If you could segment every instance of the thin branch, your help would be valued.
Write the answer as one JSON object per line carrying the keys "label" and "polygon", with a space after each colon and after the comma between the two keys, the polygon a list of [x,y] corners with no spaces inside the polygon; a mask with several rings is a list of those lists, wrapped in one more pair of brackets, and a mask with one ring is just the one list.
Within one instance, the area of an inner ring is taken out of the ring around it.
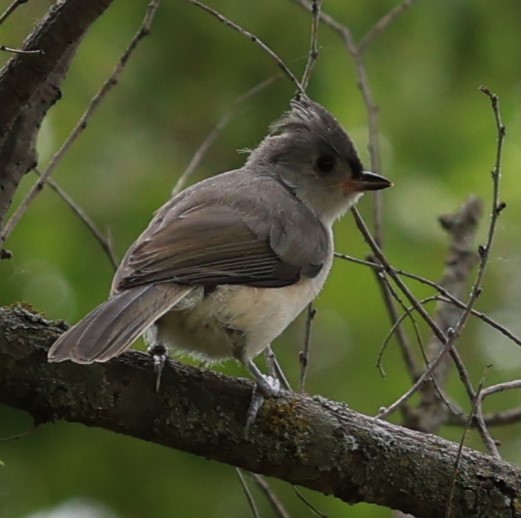
{"label": "thin branch", "polygon": [[486,244],[479,247],[478,250],[481,260],[478,272],[471,294],[468,304],[472,308],[476,299],[481,295],[482,289],[482,284],[489,258],[490,252],[496,232],[498,219],[506,204],[500,200],[501,164],[504,141],[506,134],[506,128],[502,121],[498,96],[492,92],[485,86],[481,86],[480,90],[489,98],[495,121],[497,136],[497,142],[495,162],[491,173],[493,189],[491,208],[490,221],[488,229]]}
{"label": "thin branch", "polygon": [[276,516],[283,518],[291,518],[289,513],[287,512],[282,503],[266,481],[264,477],[255,473],[250,473],[250,475],[256,483],[259,488],[264,494],[269,502]]}
{"label": "thin branch", "polygon": [[[393,299],[401,306],[404,311],[404,316],[410,318],[416,330],[417,326],[414,318],[401,299],[388,281],[383,270],[375,270],[377,282],[379,286],[391,320],[392,330],[384,342],[380,350],[378,357],[377,366],[383,374],[382,362],[382,357],[390,338],[394,335],[396,338],[407,370],[413,382],[420,374],[421,370],[414,356],[407,336],[401,324],[403,319],[399,317],[398,313],[394,304]],[[421,342],[420,334],[417,331],[417,336]]]}
{"label": "thin branch", "polygon": [[322,0],[311,0],[312,22],[311,32],[310,47],[306,66],[301,83],[304,89],[306,89],[319,56],[318,45],[318,32],[320,20],[320,15]]}
{"label": "thin branch", "polygon": [[[493,412],[487,414],[483,414],[483,421],[486,426],[501,426],[514,424],[521,422],[521,407],[517,407],[501,411]],[[445,424],[452,426],[463,426],[468,418],[462,413],[459,415],[451,415]]]}
{"label": "thin branch", "polygon": [[182,190],[191,176],[200,164],[210,147],[229,122],[236,111],[244,102],[250,99],[282,77],[278,75],[269,78],[263,81],[246,92],[233,101],[231,105],[218,122],[212,131],[208,135],[196,151],[187,167],[177,181],[170,196],[174,196]]}
{"label": "thin branch", "polygon": [[238,468],[235,468],[235,471],[240,481],[243,490],[250,508],[254,517],[255,518],[260,518],[260,514],[256,505],[255,500],[252,494],[242,473],[242,470]]}
{"label": "thin branch", "polygon": [[[410,317],[415,308],[411,306],[412,307],[404,307],[404,313],[400,316],[398,320],[388,333],[380,349],[377,360],[377,367],[384,376],[385,374],[382,364],[382,357],[390,339],[392,336],[395,330],[405,318]],[[434,377],[429,380],[433,383],[437,396],[445,403],[446,407],[454,414],[462,414],[448,399]],[[417,324],[414,318],[411,318],[420,349],[426,368],[429,369],[429,359],[426,354],[425,350]],[[420,304],[424,305],[432,301],[440,301],[440,298],[437,294],[420,300]],[[409,410],[406,413],[408,417],[413,411]],[[398,409],[400,405],[393,408],[392,412]],[[415,427],[409,427],[413,429],[419,429]],[[387,416],[391,414],[390,413],[385,415]]]}
{"label": "thin branch", "polygon": [[300,392],[304,392],[305,385],[309,363],[311,340],[312,322],[315,317],[317,312],[312,303],[307,306],[305,330],[304,347],[299,354],[300,371],[299,388]]}
{"label": "thin branch", "polygon": [[[485,87],[481,87],[481,91],[490,98],[491,104],[496,124],[497,138],[496,158],[492,173],[493,187],[493,194],[491,215],[486,244],[479,247],[480,264],[467,304],[452,331],[448,341],[454,343],[464,330],[472,309],[482,291],[482,285],[497,225],[498,218],[505,205],[499,201],[502,153],[504,139],[506,131],[501,119],[498,97]],[[473,403],[478,397],[474,392],[465,367],[456,350],[451,348],[450,353],[470,398]],[[477,419],[478,429],[486,445],[494,455],[499,455],[497,449],[490,436],[482,417],[480,401],[478,401]]]}
{"label": "thin branch", "polygon": [[92,99],[84,113],[74,128],[60,148],[52,157],[48,165],[42,173],[39,180],[34,184],[6,224],[0,236],[0,243],[5,242],[21,219],[31,204],[43,187],[55,168],[73,143],[87,126],[88,121],[106,95],[117,83],[130,57],[142,39],[149,34],[152,21],[159,6],[159,0],[151,0],[148,5],[144,19],[140,27],[127,48],[120,58],[112,73]]}
{"label": "thin branch", "polygon": [[[59,196],[80,219],[86,226],[95,239],[100,245],[102,249],[108,258],[114,270],[117,269],[118,264],[110,239],[103,234],[98,228],[94,222],[73,199],[52,178],[47,178],[46,182],[52,190],[54,190]],[[42,175],[36,167],[34,170],[40,177]]]}
{"label": "thin branch", "polygon": [[496,393],[511,390],[517,389],[521,388],[521,380],[513,380],[511,381],[505,382],[488,387],[483,390],[481,395],[482,399]]}
{"label": "thin branch", "polygon": [[278,66],[296,87],[299,93],[306,96],[305,90],[302,85],[281,58],[266,44],[256,36],[209,6],[197,0],[186,0],[191,4],[205,11],[215,17],[220,21],[240,34],[244,36],[255,44],[265,52]]}
{"label": "thin branch", "polygon": [[0,25],[2,25],[11,14],[20,6],[26,3],[27,3],[28,0],[14,0],[6,9],[2,14],[0,17]]}
{"label": "thin branch", "polygon": [[38,49],[32,50],[26,50],[9,47],[4,45],[0,45],[0,51],[4,51],[9,53],[16,54],[28,55],[35,54],[43,54],[43,51]]}
{"label": "thin branch", "polygon": [[[461,296],[466,292],[468,279],[478,259],[474,246],[474,241],[483,212],[481,199],[471,196],[462,206],[452,213],[444,215],[439,218],[440,224],[450,238],[449,249],[442,278],[438,284],[455,296]],[[446,385],[450,371],[451,359],[447,354],[433,374],[432,383],[426,383],[421,389],[421,398],[419,404],[407,412],[405,425],[409,427],[430,433],[436,433],[443,424],[447,418],[447,406],[444,400],[439,397],[439,388]],[[464,310],[447,303],[444,299],[440,299],[433,319],[446,334],[457,326]],[[434,358],[443,345],[434,334],[430,339],[427,350],[427,362]],[[461,363],[454,353],[452,360],[457,364]],[[460,376],[467,377],[465,370]],[[473,392],[470,388],[469,395]]]}
{"label": "thin branch", "polygon": [[[390,265],[386,266],[378,263],[360,259],[343,253],[335,253],[335,257],[360,265],[366,266],[381,271],[387,271],[391,268],[397,275],[411,279],[431,287],[440,293],[446,299],[445,302],[448,302],[462,309],[466,308],[466,304],[454,296],[444,288],[437,283],[419,275],[400,269]],[[511,340],[517,345],[521,346],[521,338],[517,336],[508,329],[487,315],[473,308],[470,313]]]}
{"label": "thin branch", "polygon": [[363,38],[358,42],[358,49],[360,53],[364,54],[377,36],[385,31],[395,20],[398,17],[405,11],[413,5],[416,0],[404,0],[388,12],[375,24],[371,28]]}
{"label": "thin branch", "polygon": [[390,265],[382,251],[369,231],[358,210],[354,208],[351,210],[354,216],[355,222],[366,242],[369,246],[372,252],[378,260],[384,267],[384,271],[390,276],[398,287],[432,330],[435,335],[439,338],[442,343],[447,343],[447,337],[419,302],[419,301]]}
{"label": "thin branch", "polygon": [[[383,367],[383,357],[392,337],[393,337],[398,329],[400,329],[401,325],[406,318],[410,318],[417,330],[417,325],[415,319],[411,318],[412,313],[415,308],[413,307],[407,307],[403,304],[403,314],[399,316],[398,315],[396,320],[387,334],[383,341],[378,353],[377,358],[376,366],[379,370],[382,376],[387,376]],[[429,302],[439,300],[439,295],[433,295],[420,300],[420,304],[424,305]],[[418,369],[415,379],[416,379],[420,372],[419,367],[415,367]]]}
{"label": "thin branch", "polygon": [[297,496],[309,509],[312,513],[321,518],[328,518],[328,515],[325,514],[320,511],[314,506],[311,503],[296,486],[293,486],[294,491]]}

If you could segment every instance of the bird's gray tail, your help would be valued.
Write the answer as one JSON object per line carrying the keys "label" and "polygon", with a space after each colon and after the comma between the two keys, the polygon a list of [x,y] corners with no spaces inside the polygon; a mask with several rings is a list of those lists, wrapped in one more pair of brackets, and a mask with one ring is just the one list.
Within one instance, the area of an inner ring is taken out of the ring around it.
{"label": "bird's gray tail", "polygon": [[54,362],[69,360],[79,363],[105,362],[123,352],[153,323],[184,298],[194,288],[173,284],[164,283],[137,287],[118,293],[95,309],[82,320],[67,331],[55,342],[49,351],[48,356],[49,361]]}

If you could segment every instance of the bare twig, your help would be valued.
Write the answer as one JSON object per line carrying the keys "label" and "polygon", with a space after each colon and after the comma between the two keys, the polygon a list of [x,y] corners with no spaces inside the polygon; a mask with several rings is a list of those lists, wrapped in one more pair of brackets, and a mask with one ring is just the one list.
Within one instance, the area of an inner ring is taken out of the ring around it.
{"label": "bare twig", "polygon": [[[441,216],[439,220],[442,227],[450,237],[450,243],[448,256],[445,262],[445,269],[439,285],[455,296],[459,297],[465,294],[468,279],[478,259],[474,246],[474,240],[483,211],[481,199],[472,196],[454,213]],[[421,390],[421,399],[418,405],[407,412],[405,425],[411,428],[431,433],[437,432],[447,418],[447,406],[439,396],[439,391],[436,387],[436,383],[441,387],[445,387],[451,367],[451,358],[447,355],[440,363],[433,375],[431,382],[424,384]],[[457,326],[465,308],[459,308],[440,298],[434,318],[441,329],[446,333]],[[443,346],[437,337],[433,335],[428,343],[427,356],[428,361],[435,356]],[[452,358],[457,363],[458,359]]]}
{"label": "bare twig", "polygon": [[309,510],[317,516],[321,518],[328,518],[328,516],[320,511],[314,506],[311,503],[294,484],[293,488],[297,496],[309,509]]}
{"label": "bare twig", "polygon": [[260,518],[260,514],[257,507],[253,496],[249,488],[240,468],[235,468],[235,471],[238,477],[242,487],[248,503],[254,517],[255,518]]}
{"label": "bare twig", "polygon": [[502,383],[490,386],[484,389],[481,394],[482,399],[496,393],[501,392],[508,390],[512,390],[521,388],[521,380],[514,380]]}
{"label": "bare twig", "polygon": [[512,390],[521,388],[521,380],[512,380],[512,381],[500,383],[486,388],[481,391],[476,405],[475,416],[479,430],[486,430],[486,432],[483,436],[483,439],[490,452],[496,457],[501,458],[497,448],[496,443],[490,435],[487,429],[487,425],[484,414],[483,415],[482,403],[485,398],[491,395],[508,390]]}
{"label": "bare twig", "polygon": [[433,332],[443,343],[447,342],[447,337],[419,302],[419,301],[390,265],[382,251],[369,231],[358,210],[354,208],[351,209],[354,216],[356,225],[378,261],[384,266],[384,270],[392,279],[416,310],[422,317]]}
{"label": "bare twig", "polygon": [[358,49],[360,53],[365,53],[368,48],[373,42],[376,36],[380,34],[386,30],[388,26],[392,24],[398,16],[399,16],[410,7],[411,7],[416,0],[404,0],[388,12],[375,24],[371,28],[363,38],[358,42]]}
{"label": "bare twig", "polygon": [[[375,270],[377,282],[379,286],[391,319],[392,329],[382,346],[378,357],[377,366],[382,374],[384,373],[382,365],[382,357],[391,336],[395,335],[406,367],[413,381],[416,380],[420,373],[420,369],[413,354],[408,338],[401,325],[403,319],[398,316],[398,313],[394,304],[392,298],[400,305],[405,312],[404,316],[409,317],[417,330],[417,326],[415,320],[399,296],[388,282],[383,270]],[[418,332],[417,336],[420,341],[422,340]]]}
{"label": "bare twig", "polygon": [[[510,409],[494,412],[487,414],[483,414],[483,421],[486,426],[503,426],[521,422],[521,407],[516,407]],[[451,415],[447,421],[446,425],[457,426],[463,426],[468,418],[462,412],[458,415]]]}
{"label": "bare twig", "polygon": [[[444,288],[437,283],[419,275],[394,267],[390,265],[388,267],[378,263],[360,259],[343,253],[335,253],[335,257],[357,264],[370,267],[377,270],[386,271],[390,268],[398,275],[413,280],[431,287],[440,293],[446,299],[445,302],[449,302],[462,309],[466,308],[466,304],[454,296]],[[517,336],[508,329],[487,315],[473,308],[470,313],[511,340],[517,345],[521,346],[521,338]]]}
{"label": "bare twig", "polygon": [[256,36],[209,6],[197,0],[187,0],[188,2],[205,11],[215,17],[220,21],[237,32],[244,36],[255,44],[271,57],[271,58],[296,87],[299,93],[306,96],[305,90],[300,82],[281,58],[266,44]]}
{"label": "bare twig", "polygon": [[2,14],[0,17],[0,25],[2,25],[11,14],[20,6],[26,3],[27,3],[28,0],[14,0],[6,9]]}
{"label": "bare twig", "polygon": [[[361,232],[376,258],[385,266],[385,270],[416,310],[422,317],[436,336],[444,346],[440,353],[433,360],[429,366],[418,379],[415,384],[390,406],[381,409],[377,416],[380,418],[387,416],[406,402],[432,374],[446,352],[455,358],[456,354],[451,348],[458,335],[455,332],[449,336],[444,333],[410,290],[407,286],[390,266],[386,258],[366,226],[357,209],[353,207],[352,211],[354,215],[357,226]],[[460,362],[458,365],[458,371],[470,397],[474,397],[474,392],[464,366]]]}
{"label": "bare twig", "polygon": [[[402,323],[405,318],[410,317],[413,325],[422,356],[424,360],[427,369],[429,366],[429,360],[425,351],[418,326],[415,319],[411,317],[414,307],[403,307],[405,312],[401,315],[388,333],[380,349],[377,360],[377,367],[384,376],[385,374],[382,364],[382,358],[389,341],[398,326]],[[461,415],[463,413],[453,405],[446,396],[434,377],[431,380],[438,396],[444,402],[446,406],[452,413]],[[420,304],[424,305],[432,301],[440,301],[441,297],[438,295],[434,295],[420,300]],[[409,409],[406,414],[409,415],[411,411]],[[418,375],[413,381],[417,379],[420,374],[419,372]],[[398,406],[394,410],[398,409]]]}
{"label": "bare twig", "polygon": [[[501,171],[502,151],[506,131],[501,119],[498,97],[485,87],[481,87],[481,91],[489,97],[494,115],[497,133],[497,143],[495,164],[492,172],[493,188],[493,194],[491,214],[486,244],[479,247],[480,262],[477,274],[466,306],[453,330],[449,343],[454,342],[460,335],[465,327],[474,305],[482,290],[482,285],[492,244],[494,239],[498,218],[505,205],[499,201]],[[452,357],[469,396],[473,402],[478,398],[477,422],[480,433],[486,445],[495,456],[499,454],[482,419],[480,402],[477,395],[473,395],[473,391],[464,365],[455,349],[450,349],[450,353]]]}
{"label": "bare twig", "polygon": [[[94,222],[72,198],[51,178],[47,178],[46,182],[60,197],[83,222],[87,227],[95,239],[96,239],[107,256],[114,270],[117,268],[118,264],[110,239],[108,238],[99,230]],[[35,167],[34,171],[40,176],[42,175]]]}
{"label": "bare twig", "polygon": [[312,22],[310,48],[308,58],[302,80],[302,85],[305,90],[307,87],[313,70],[319,56],[318,45],[318,31],[320,19],[320,15],[322,0],[311,0]]}
{"label": "bare twig", "polygon": [[272,84],[282,76],[278,75],[269,78],[263,81],[249,90],[233,101],[231,105],[218,122],[212,131],[208,135],[196,151],[187,167],[177,181],[172,191],[172,196],[178,194],[184,187],[191,176],[200,164],[211,145],[213,144],[218,136],[227,125],[238,108],[246,101],[250,99]]}
{"label": "bare twig", "polygon": [[4,45],[0,45],[0,51],[3,51],[15,54],[28,54],[26,55],[35,54],[43,54],[43,51],[38,49],[34,50],[28,50],[18,49],[10,47]]}
{"label": "bare twig", "polygon": [[483,278],[486,270],[490,252],[494,239],[497,226],[497,222],[501,213],[506,206],[505,202],[500,202],[500,192],[501,170],[502,154],[505,136],[506,136],[506,129],[502,121],[498,96],[492,92],[485,86],[481,86],[480,90],[489,98],[494,116],[496,126],[497,138],[497,142],[495,162],[491,173],[493,188],[491,211],[486,243],[478,248],[481,261],[474,285],[472,288],[469,302],[469,306],[472,306],[477,298],[481,295]]}
{"label": "bare twig", "polygon": [[268,500],[271,505],[276,516],[283,518],[291,518],[290,515],[284,507],[280,500],[270,487],[263,476],[254,473],[250,473],[250,475],[264,494]]}
{"label": "bare twig", "polygon": [[139,43],[145,36],[149,34],[152,21],[159,6],[159,0],[151,0],[148,5],[144,19],[140,27],[127,48],[122,55],[110,76],[91,100],[87,108],[74,128],[60,148],[52,157],[48,165],[42,173],[39,180],[34,184],[6,224],[0,237],[0,243],[5,242],[25,213],[32,202],[41,190],[52,173],[72,144],[87,126],[88,121],[106,95],[117,83],[130,57]]}
{"label": "bare twig", "polygon": [[316,315],[316,309],[314,308],[312,302],[307,306],[306,321],[305,330],[304,349],[300,352],[299,356],[300,368],[301,366],[300,373],[299,388],[300,392],[304,391],[305,384],[307,376],[307,372],[309,364],[309,356],[310,352],[311,340],[312,322]]}

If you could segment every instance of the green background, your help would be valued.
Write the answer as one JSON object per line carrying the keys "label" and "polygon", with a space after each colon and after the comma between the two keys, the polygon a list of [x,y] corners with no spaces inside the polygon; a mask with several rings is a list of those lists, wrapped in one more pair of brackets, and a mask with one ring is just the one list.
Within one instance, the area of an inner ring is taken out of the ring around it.
{"label": "green background", "polygon": [[[437,222],[438,215],[455,210],[471,193],[484,198],[489,215],[496,136],[488,100],[477,88],[484,83],[500,96],[507,133],[501,196],[508,206],[501,217],[479,308],[521,335],[520,225],[521,99],[521,8],[518,0],[441,0],[417,3],[374,40],[366,56],[369,78],[379,109],[384,173],[396,184],[384,194],[385,250],[393,265],[432,279],[439,280],[446,255],[446,238]],[[279,70],[258,47],[184,0],[164,0],[149,35],[130,62],[115,90],[111,92],[53,176],[110,238],[119,257],[147,224],[153,211],[164,202],[201,142],[240,95]],[[250,512],[233,468],[109,432],[68,424],[49,424],[32,430],[28,415],[0,406],[0,435],[5,438],[30,429],[21,439],[0,441],[0,517],[38,516],[64,505],[63,516],[77,516],[83,502],[97,517],[250,516]],[[378,351],[390,325],[372,272],[364,267],[338,260],[317,305],[307,391],[346,402],[355,410],[373,415],[411,385],[394,340],[385,357],[386,379],[375,368]],[[83,224],[50,189],[44,189],[6,244],[15,257],[0,263],[0,305],[24,300],[51,318],[75,322],[106,297],[113,272],[109,262]],[[114,66],[143,17],[146,3],[118,0],[93,27],[81,45],[63,87],[63,99],[50,111],[39,137],[39,167],[43,169]],[[309,88],[310,95],[334,113],[351,134],[367,164],[367,114],[358,87],[353,64],[340,38],[324,25],[320,30],[320,57]],[[212,5],[268,43],[299,76],[303,71],[309,44],[310,16],[291,1],[271,0],[258,1],[230,0]],[[270,123],[286,109],[295,88],[283,78],[243,105],[206,155],[191,182],[241,165],[245,157],[235,151],[257,145]],[[458,345],[476,386],[487,364],[493,363],[487,384],[515,379],[521,370],[521,350],[478,321],[471,321]],[[384,0],[358,1],[329,0],[323,8],[351,29],[358,40],[397,2]],[[17,47],[51,3],[31,0],[0,27],[0,44]],[[303,345],[304,323],[302,317],[273,344],[281,362],[293,383],[298,381],[298,352]],[[327,516],[389,517],[392,511],[363,503],[352,507],[334,499],[304,490],[305,496]],[[335,226],[336,250],[362,258],[369,252],[349,215]],[[494,430],[507,460],[520,464],[519,424]],[[289,485],[273,480],[273,486],[293,516],[313,516]],[[521,403],[514,391],[491,399],[485,409],[504,409]],[[446,391],[464,408],[470,408],[458,378],[453,375]],[[370,194],[359,205],[370,224],[372,202]],[[28,174],[17,194],[15,206],[36,177]],[[246,375],[240,367],[229,363],[217,368],[234,375]],[[419,298],[432,293],[423,286],[407,281]],[[457,441],[463,430],[447,427],[442,435]],[[264,517],[273,513],[254,487]],[[475,433],[471,432],[467,444],[483,449]],[[478,242],[484,243],[488,221],[485,217]]]}

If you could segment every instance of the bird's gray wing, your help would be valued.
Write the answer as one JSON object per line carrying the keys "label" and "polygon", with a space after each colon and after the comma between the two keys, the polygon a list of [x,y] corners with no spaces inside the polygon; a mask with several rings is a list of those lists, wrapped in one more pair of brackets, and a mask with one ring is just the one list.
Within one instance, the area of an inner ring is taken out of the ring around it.
{"label": "bird's gray wing", "polygon": [[328,252],[328,235],[324,227],[307,208],[295,200],[291,205],[291,211],[279,211],[274,215],[262,210],[255,211],[220,205],[196,206],[172,218],[164,218],[159,225],[151,225],[130,250],[119,269],[114,287],[117,291],[151,283],[172,282],[179,284],[213,286],[220,284],[239,284],[261,287],[280,287],[295,283],[302,277],[313,277],[319,272]]}

